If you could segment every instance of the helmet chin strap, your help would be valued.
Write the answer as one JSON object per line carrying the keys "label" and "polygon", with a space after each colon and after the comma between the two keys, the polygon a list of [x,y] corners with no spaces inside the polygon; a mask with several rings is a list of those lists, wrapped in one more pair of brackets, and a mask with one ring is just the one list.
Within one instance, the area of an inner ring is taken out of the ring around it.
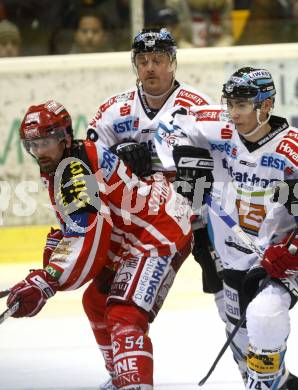
{"label": "helmet chin strap", "polygon": [[262,122],[260,119],[260,108],[257,108],[256,110],[258,126],[249,132],[244,134],[241,134],[244,138],[248,138],[254,135],[259,131],[261,127],[268,123],[270,119],[272,111],[272,109],[271,107],[268,113],[268,116],[265,121]]}

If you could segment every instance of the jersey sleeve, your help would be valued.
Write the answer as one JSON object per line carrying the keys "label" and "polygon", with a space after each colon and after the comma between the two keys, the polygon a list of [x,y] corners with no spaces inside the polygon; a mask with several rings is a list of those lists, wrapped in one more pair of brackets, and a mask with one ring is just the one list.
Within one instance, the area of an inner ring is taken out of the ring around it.
{"label": "jersey sleeve", "polygon": [[197,146],[208,149],[209,145],[203,134],[202,130],[204,126],[203,122],[197,121],[196,113],[196,109],[181,107],[175,107],[167,112],[161,117],[155,137],[155,143],[157,152],[162,163],[165,168],[175,169],[175,165],[172,154],[174,147],[184,145]]}
{"label": "jersey sleeve", "polygon": [[277,147],[276,152],[284,158],[285,158],[286,164],[284,171],[285,173],[285,179],[298,179],[298,129],[291,127],[285,137],[283,137],[281,141]]}
{"label": "jersey sleeve", "polygon": [[[107,255],[110,245],[112,226],[107,198],[103,190],[108,179],[113,173],[119,159],[106,148],[88,141],[84,141],[84,146],[89,159],[88,165],[78,159],[70,164],[70,171],[74,176],[66,176],[66,184],[62,181],[63,186],[56,196],[50,195],[52,203],[61,222],[64,226],[62,239],[53,253],[45,270],[59,280],[60,290],[72,290],[78,288],[96,276],[107,263]],[[81,168],[85,166],[89,168],[81,173]]]}
{"label": "jersey sleeve", "polygon": [[107,252],[109,248],[110,238],[112,227],[106,218],[98,213],[90,213],[86,212],[76,214],[71,216],[72,223],[66,224],[64,235],[53,253],[45,270],[54,277],[58,279],[60,288],[58,290],[73,290],[78,288],[95,277],[107,263]]}

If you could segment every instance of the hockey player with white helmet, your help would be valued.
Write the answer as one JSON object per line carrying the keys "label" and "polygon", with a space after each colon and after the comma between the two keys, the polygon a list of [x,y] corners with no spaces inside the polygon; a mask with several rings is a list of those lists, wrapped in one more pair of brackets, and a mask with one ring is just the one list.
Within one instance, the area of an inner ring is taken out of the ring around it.
{"label": "hockey player with white helmet", "polygon": [[[272,115],[276,91],[271,74],[267,70],[244,67],[235,72],[223,86],[223,99],[226,106],[191,107],[182,111],[174,108],[162,117],[156,137],[156,149],[163,163],[169,170],[176,165],[178,174],[194,186],[207,172],[209,180],[213,180],[211,195],[214,202],[233,218],[254,243],[265,249],[265,255],[260,267],[251,268],[257,261],[257,254],[246,246],[223,220],[211,205],[209,212],[213,229],[213,241],[225,268],[223,272],[227,321],[227,333],[231,332],[242,314],[246,310],[246,323],[237,333],[231,345],[235,359],[238,364],[243,377],[246,389],[274,389],[291,390],[298,389],[298,378],[288,372],[285,362],[286,344],[290,331],[289,309],[296,303],[298,294],[298,255],[296,251],[290,253],[286,243],[288,236],[296,227],[292,203],[298,203],[293,190],[298,177],[297,165],[298,159],[298,130],[288,124],[286,119]],[[289,188],[289,196],[286,202],[273,202],[272,197],[279,182],[285,182]],[[272,278],[255,297],[260,282],[266,275],[265,269]],[[212,172],[206,169],[212,159],[214,166]],[[291,278],[290,289],[287,277],[289,272],[294,274]],[[294,245],[298,246],[298,239],[294,238]]]}

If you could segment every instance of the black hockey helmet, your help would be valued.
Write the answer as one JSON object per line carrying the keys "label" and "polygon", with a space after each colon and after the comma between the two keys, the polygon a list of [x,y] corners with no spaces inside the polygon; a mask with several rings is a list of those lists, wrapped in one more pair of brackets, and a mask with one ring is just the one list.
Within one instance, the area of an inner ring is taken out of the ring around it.
{"label": "black hockey helmet", "polygon": [[136,35],[132,44],[132,61],[135,65],[135,58],[138,53],[163,52],[169,53],[172,61],[176,59],[176,43],[173,37],[169,31],[165,28],[157,29],[159,28],[154,28],[150,29],[144,29]]}

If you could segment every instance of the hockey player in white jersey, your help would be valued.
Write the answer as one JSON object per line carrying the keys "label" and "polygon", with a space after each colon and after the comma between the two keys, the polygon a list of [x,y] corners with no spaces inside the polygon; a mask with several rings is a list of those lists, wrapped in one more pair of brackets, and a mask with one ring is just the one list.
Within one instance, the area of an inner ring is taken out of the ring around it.
{"label": "hockey player in white jersey", "polygon": [[[134,173],[140,176],[146,176],[158,171],[163,171],[166,177],[175,180],[175,168],[166,172],[158,157],[155,149],[154,136],[161,116],[172,107],[184,107],[205,105],[211,103],[211,99],[205,94],[184,83],[179,83],[175,78],[177,64],[176,53],[176,43],[170,32],[165,29],[144,29],[135,36],[132,46],[131,58],[133,67],[137,77],[137,85],[126,91],[111,97],[101,104],[95,116],[90,122],[87,135],[88,139],[107,146],[131,167]],[[218,303],[222,293],[222,281],[218,278],[214,264],[209,261],[210,255],[207,243],[207,230],[200,229],[201,234],[196,234],[196,238],[194,250],[195,258],[202,265],[204,292],[217,293],[216,298]],[[107,356],[107,349],[102,339],[102,331],[96,324],[100,322],[94,309],[96,300],[96,291],[105,289],[98,285],[96,290],[92,284],[85,292],[83,301],[84,307],[91,324],[96,340],[104,355]],[[110,260],[115,259],[115,252],[109,251]]]}
{"label": "hockey player in white jersey", "polygon": [[[274,389],[291,390],[298,389],[298,378],[288,372],[285,364],[286,342],[290,332],[289,310],[296,303],[298,294],[298,255],[290,253],[285,243],[288,236],[296,227],[295,219],[293,215],[293,204],[298,202],[292,191],[284,204],[272,202],[272,195],[278,182],[286,181],[292,190],[297,179],[298,145],[297,147],[298,130],[288,124],[286,119],[272,115],[276,90],[271,75],[267,70],[247,67],[236,71],[223,86],[223,99],[226,106],[194,107],[182,110],[173,109],[163,116],[156,137],[157,151],[164,165],[169,169],[176,165],[178,174],[194,185],[197,178],[204,176],[206,171],[198,163],[202,156],[207,161],[213,158],[214,166],[213,171],[212,199],[228,213],[256,244],[266,249],[264,258],[260,264],[264,266],[250,270],[257,260],[257,255],[240,240],[211,207],[210,216],[213,228],[215,247],[221,258],[224,268],[225,309],[228,318],[227,331],[231,331],[246,308],[246,325],[239,330],[231,346],[245,383],[246,389]],[[260,281],[265,276],[264,267],[273,278],[259,294],[255,297]],[[285,270],[292,272],[290,290],[288,280],[280,279],[286,276]],[[297,247],[298,241],[296,237],[293,242]],[[198,191],[194,194],[199,198]]]}

